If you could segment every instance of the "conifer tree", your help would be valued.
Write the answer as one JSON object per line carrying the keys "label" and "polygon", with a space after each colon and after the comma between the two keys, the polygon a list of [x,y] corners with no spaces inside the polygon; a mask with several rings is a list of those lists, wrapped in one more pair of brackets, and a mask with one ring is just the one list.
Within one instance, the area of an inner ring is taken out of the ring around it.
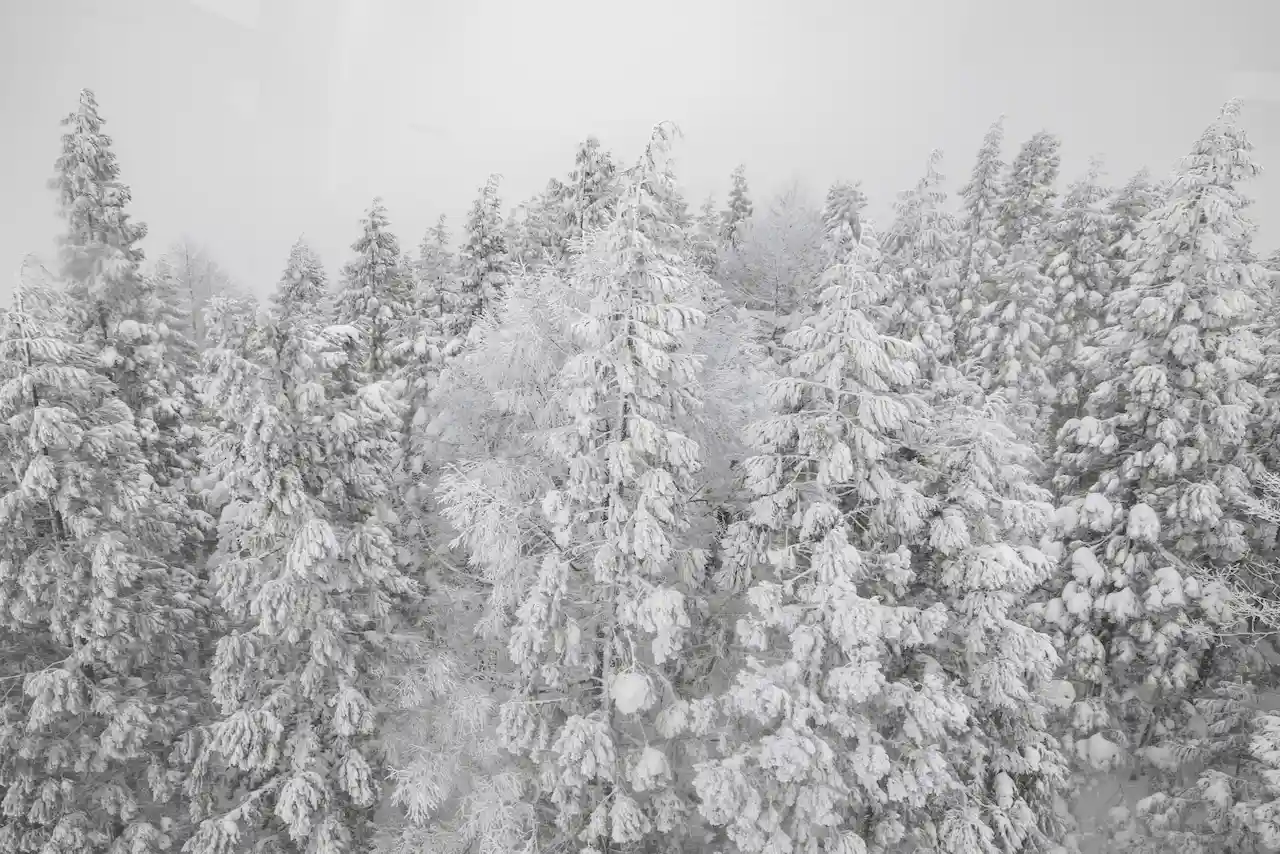
{"label": "conifer tree", "polygon": [[970,727],[949,743],[947,762],[965,792],[958,810],[945,800],[930,810],[941,838],[986,843],[972,849],[950,842],[940,850],[1042,851],[1060,853],[1073,825],[1064,801],[1071,793],[1071,763],[1051,726],[1056,714],[1050,691],[1061,664],[1050,635],[1029,625],[1025,599],[1052,579],[1057,544],[1051,537],[1051,493],[1036,484],[1039,466],[1034,432],[1027,430],[1002,389],[990,394],[946,364],[934,370],[931,422],[920,452],[934,504],[926,543],[915,547],[917,565],[922,566],[915,605],[944,604],[950,618],[942,640],[931,654],[960,689],[969,710]]}
{"label": "conifer tree", "polygon": [[1048,362],[1053,396],[1048,436],[1052,439],[1065,420],[1082,414],[1081,407],[1094,381],[1087,366],[1098,352],[1095,339],[1106,323],[1105,307],[1112,290],[1114,278],[1109,256],[1116,220],[1106,205],[1108,192],[1098,183],[1100,164],[1094,160],[1087,174],[1069,187],[1060,218],[1054,223],[1046,245],[1047,273],[1054,286],[1053,328]]}
{"label": "conifer tree", "polygon": [[[426,294],[434,299],[441,300],[451,284],[457,271],[457,260],[451,248],[452,239],[448,229],[446,216],[441,214],[435,225],[430,228],[420,244],[416,267],[418,290],[419,294]],[[432,311],[436,315],[443,315],[443,301]]]}
{"label": "conifer tree", "polygon": [[1034,134],[1022,147],[1012,164],[1005,186],[1005,195],[999,217],[999,236],[1004,247],[1011,247],[1035,234],[1047,238],[1047,226],[1053,218],[1053,204],[1056,197],[1055,184],[1058,175],[1060,160],[1059,154],[1060,140],[1045,130]]}
{"label": "conifer tree", "polygon": [[[1003,177],[1004,164],[1001,158],[1004,131],[1002,117],[991,125],[980,148],[969,181],[960,189],[963,211],[959,280],[952,304],[956,306],[957,325],[966,326],[971,323],[984,306],[998,259],[1003,251],[998,231],[1000,211],[1005,192]],[[967,358],[971,352],[967,341],[961,339],[958,343],[961,358]]]}
{"label": "conifer tree", "polygon": [[[166,358],[181,356],[177,330],[164,324],[174,307],[167,305],[174,297],[165,280],[148,281],[140,269],[144,256],[137,243],[146,235],[146,226],[131,221],[127,208],[132,196],[121,179],[119,166],[92,91],[82,90],[78,109],[62,121],[67,128],[50,186],[57,192],[66,230],[60,240],[61,274],[69,291],[67,322],[75,335],[82,337],[104,375],[114,383],[120,398],[132,409],[152,477],[165,486],[185,467],[190,442],[185,423],[190,402],[187,390]],[[156,285],[167,293],[154,293]]]}
{"label": "conifer tree", "polygon": [[944,301],[954,288],[958,270],[957,225],[953,216],[945,209],[946,193],[941,188],[944,179],[938,170],[942,155],[936,150],[930,153],[924,175],[915,187],[900,194],[896,204],[896,215],[882,242],[884,261],[901,285],[893,297],[888,316],[889,324],[885,331],[892,336],[909,340],[921,347],[921,352],[930,354],[932,364],[947,363],[954,355],[954,332],[950,310]]}
{"label": "conifer tree", "polygon": [[1023,417],[1033,421],[1039,413],[1038,406],[1051,398],[1048,361],[1052,328],[1052,283],[1042,271],[1041,253],[1036,249],[1037,238],[1025,237],[1005,252],[989,281],[975,321],[967,327],[966,352],[974,359],[982,387],[988,390],[1004,388],[1015,403]]}
{"label": "conifer tree", "polygon": [[825,232],[825,250],[828,267],[845,262],[862,236],[862,212],[868,202],[860,187],[860,183],[837,182],[829,188],[822,213]]}
{"label": "conifer tree", "polygon": [[402,498],[411,508],[420,506],[425,497],[422,491],[428,466],[427,438],[425,432],[434,411],[430,401],[446,362],[456,354],[455,349],[461,342],[449,340],[446,333],[447,317],[445,300],[456,286],[457,262],[451,248],[445,217],[441,215],[420,245],[413,309],[397,351],[401,366],[396,376],[398,392],[404,404],[404,444]]}
{"label": "conifer tree", "polygon": [[453,338],[464,342],[474,321],[482,312],[491,311],[501,298],[509,273],[509,263],[498,190],[499,176],[494,175],[489,178],[472,208],[465,226],[465,241],[459,256],[459,274],[456,289],[450,296],[448,333]]}
{"label": "conifer tree", "polygon": [[1117,278],[1119,284],[1124,284],[1123,277],[1128,269],[1127,254],[1139,237],[1139,231],[1149,213],[1164,204],[1167,196],[1167,189],[1152,180],[1148,171],[1144,168],[1135,174],[1110,197],[1107,211],[1113,222],[1111,241],[1108,254],[1113,267],[1113,276]]}
{"label": "conifer tree", "polygon": [[574,330],[582,351],[567,361],[562,375],[573,425],[559,434],[556,448],[568,466],[565,483],[547,494],[543,505],[557,547],[545,556],[537,578],[519,606],[509,652],[520,673],[519,691],[503,708],[502,734],[510,748],[534,762],[539,800],[551,808],[558,832],[572,834],[589,852],[683,838],[690,804],[674,779],[682,761],[666,708],[680,708],[671,684],[690,623],[686,602],[701,570],[701,556],[686,549],[681,536],[701,457],[697,445],[675,428],[675,419],[698,404],[694,381],[695,359],[681,344],[702,313],[683,302],[688,292],[677,253],[683,239],[669,208],[674,183],[665,162],[670,130],[659,125],[637,166],[626,175],[616,217],[603,239],[599,272],[577,279],[591,306]]}
{"label": "conifer tree", "polygon": [[753,210],[745,174],[745,165],[740,163],[731,174],[731,186],[727,201],[728,208],[722,214],[723,222],[721,232],[728,246],[735,247],[739,244],[741,231],[751,218]]}
{"label": "conifer tree", "polygon": [[743,228],[738,246],[722,252],[719,274],[727,289],[745,309],[758,314],[760,332],[757,337],[764,342],[772,360],[781,363],[786,357],[780,339],[805,316],[803,307],[814,299],[817,284],[824,270],[824,244],[826,232],[820,211],[807,203],[796,185],[771,200],[770,205]]}
{"label": "conifer tree", "polygon": [[968,710],[941,673],[927,667],[908,676],[909,661],[935,641],[947,618],[937,609],[923,611],[898,603],[912,578],[910,555],[900,550],[924,528],[929,501],[894,465],[898,447],[924,427],[924,406],[912,393],[918,379],[911,346],[879,333],[871,308],[886,298],[892,286],[880,273],[875,241],[844,234],[852,255],[829,271],[819,309],[785,340],[796,354],[770,392],[775,414],[749,427],[748,438],[758,454],[744,463],[746,485],[755,497],[748,518],[729,528],[719,583],[745,591],[750,608],[737,623],[738,644],[748,652],[723,700],[682,716],[695,735],[705,736],[722,708],[733,728],[715,753],[696,767],[701,814],[743,853],[787,849],[861,851],[900,845],[909,833],[928,834],[918,810],[958,788],[937,745],[968,726]]}
{"label": "conifer tree", "polygon": [[[1070,721],[1080,762],[1100,770],[1118,765],[1146,778],[1157,790],[1177,784],[1165,758],[1198,754],[1188,716],[1194,712],[1226,733],[1235,710],[1222,700],[1250,656],[1240,644],[1212,638],[1212,629],[1224,619],[1219,585],[1204,582],[1197,567],[1230,566],[1251,551],[1251,474],[1259,467],[1249,441],[1261,400],[1253,379],[1261,357],[1251,326],[1258,313],[1261,272],[1247,251],[1251,227],[1240,212],[1245,203],[1236,185],[1258,173],[1238,123],[1238,103],[1229,103],[1182,163],[1168,200],[1146,216],[1130,250],[1124,285],[1112,296],[1110,315],[1117,323],[1101,340],[1109,358],[1109,374],[1085,400],[1083,417],[1069,420],[1058,435],[1056,486],[1067,496],[1062,522],[1069,539],[1069,580],[1043,610],[1047,621],[1058,628],[1078,696]],[[1168,850],[1169,801],[1158,798],[1139,810],[1154,816],[1146,831],[1128,838],[1127,850]],[[1212,758],[1202,780],[1227,769],[1231,753]],[[1206,836],[1203,849],[1178,843],[1183,850],[1221,850]],[[1237,784],[1229,784],[1229,798],[1242,796]]]}
{"label": "conifer tree", "polygon": [[296,302],[276,300],[295,309],[257,322],[240,353],[224,349],[211,356],[218,368],[210,393],[236,431],[236,441],[215,468],[230,496],[221,517],[219,549],[213,583],[230,628],[219,640],[210,673],[220,716],[206,730],[199,772],[188,783],[188,797],[198,798],[220,777],[232,782],[229,795],[204,802],[188,854],[217,854],[242,847],[302,851],[351,851],[369,846],[382,775],[377,738],[382,698],[378,696],[400,604],[414,589],[397,565],[390,525],[388,486],[400,413],[383,397],[384,385],[376,382],[342,395],[352,376],[340,373],[345,360],[362,349],[348,342],[358,332],[350,326],[324,328]]}
{"label": "conifer tree", "polygon": [[709,275],[714,274],[718,265],[721,237],[721,223],[719,214],[716,210],[714,196],[710,193],[700,207],[696,225],[690,238],[690,258],[698,270]]}
{"label": "conifer tree", "polygon": [[582,239],[584,235],[607,226],[613,218],[617,202],[617,169],[609,152],[602,149],[599,140],[594,136],[590,136],[579,145],[575,157],[575,167],[564,186],[565,214],[564,238],[567,242]]}
{"label": "conifer tree", "polygon": [[97,368],[99,354],[67,334],[63,322],[73,306],[49,289],[19,285],[13,308],[0,315],[0,450],[6,464],[0,485],[0,629],[5,654],[0,663],[8,687],[0,701],[0,776],[4,791],[0,846],[2,852],[161,852],[181,835],[182,808],[174,802],[175,788],[187,770],[192,746],[189,728],[201,709],[200,627],[205,616],[195,578],[186,568],[169,562],[182,540],[149,474],[132,414]]}
{"label": "conifer tree", "polygon": [[277,318],[306,316],[314,322],[319,322],[330,314],[329,303],[331,298],[326,274],[321,260],[304,238],[300,237],[292,247],[283,273],[271,298],[272,310]]}
{"label": "conifer tree", "polygon": [[69,321],[76,334],[83,335],[94,356],[118,373],[127,366],[129,346],[116,344],[120,320],[131,319],[144,284],[138,268],[144,257],[138,243],[146,234],[146,225],[132,222],[126,208],[132,198],[129,188],[120,180],[120,171],[111,138],[103,132],[104,120],[100,117],[94,93],[88,89],[82,90],[78,108],[61,122],[69,131],[62,136],[62,151],[55,163],[55,175],[49,186],[58,193],[60,210],[67,227],[60,241],[61,271],[73,297]]}
{"label": "conifer tree", "polygon": [[361,333],[360,367],[375,379],[387,378],[397,365],[395,350],[402,333],[402,326],[412,307],[412,281],[401,254],[398,240],[390,230],[385,208],[380,199],[376,199],[361,222],[363,233],[351,246],[356,255],[344,268],[342,288],[336,299],[336,323],[352,326]]}

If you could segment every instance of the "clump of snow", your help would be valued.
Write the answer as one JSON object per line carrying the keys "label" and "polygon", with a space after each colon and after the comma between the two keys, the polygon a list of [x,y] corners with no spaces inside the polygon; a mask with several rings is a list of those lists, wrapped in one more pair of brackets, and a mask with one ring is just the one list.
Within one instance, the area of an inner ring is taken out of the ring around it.
{"label": "clump of snow", "polygon": [[1153,543],[1157,540],[1160,529],[1160,522],[1155,510],[1145,503],[1138,503],[1129,512],[1127,527],[1127,533],[1130,538],[1142,542]]}
{"label": "clump of snow", "polygon": [[1054,680],[1045,686],[1042,693],[1044,700],[1052,707],[1058,709],[1068,709],[1076,698],[1076,692],[1074,686],[1068,680]]}
{"label": "clump of snow", "polygon": [[1120,764],[1123,758],[1120,747],[1107,739],[1099,733],[1094,733],[1090,738],[1078,740],[1076,744],[1077,756],[1095,769],[1101,771],[1112,770]]}
{"label": "clump of snow", "polygon": [[142,335],[142,330],[140,325],[135,319],[124,319],[117,325],[117,333],[122,340],[131,341],[138,340]]}
{"label": "clump of snow", "polygon": [[610,695],[617,709],[624,714],[632,714],[649,708],[654,701],[654,694],[649,679],[643,674],[636,671],[626,671],[615,676],[610,685]]}
{"label": "clump of snow", "polygon": [[1082,519],[1092,530],[1100,532],[1108,531],[1114,523],[1115,509],[1108,499],[1103,495],[1097,492],[1088,494],[1083,502],[1082,513]]}

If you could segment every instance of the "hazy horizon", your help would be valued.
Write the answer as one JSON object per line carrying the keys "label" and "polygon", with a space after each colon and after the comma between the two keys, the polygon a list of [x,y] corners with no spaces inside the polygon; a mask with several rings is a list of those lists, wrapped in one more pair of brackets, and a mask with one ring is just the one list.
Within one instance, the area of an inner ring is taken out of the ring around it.
{"label": "hazy horizon", "polygon": [[987,125],[1006,114],[1006,160],[1030,133],[1045,127],[1063,138],[1062,189],[1101,154],[1109,182],[1120,183],[1140,167],[1167,174],[1229,97],[1245,97],[1243,121],[1266,173],[1248,187],[1260,255],[1280,244],[1280,91],[1267,42],[1280,13],[1261,0],[1206,7],[1194,2],[1023,4],[1001,0],[881,6],[800,0],[783,12],[765,2],[648,2],[640,19],[585,2],[412,3],[407,0],[176,0],[139,0],[109,6],[84,0],[5,5],[0,48],[20,72],[0,81],[0,107],[7,129],[0,179],[6,210],[0,233],[0,263],[15,271],[25,252],[50,253],[58,225],[47,181],[58,152],[61,117],[74,109],[79,88],[95,90],[133,199],[132,214],[150,227],[144,246],[152,257],[184,235],[201,245],[245,288],[262,294],[275,284],[293,240],[305,233],[335,276],[373,196],[384,197],[403,248],[411,251],[441,212],[455,233],[489,172],[501,173],[504,208],[510,210],[571,169],[575,144],[595,133],[623,164],[633,159],[655,121],[674,120],[685,134],[675,149],[680,177],[693,206],[712,191],[722,204],[732,167],[744,162],[756,206],[794,179],[817,198],[834,179],[862,180],[874,215],[886,212],[898,191],[916,182],[931,148],[942,148],[951,190],[962,184]]}

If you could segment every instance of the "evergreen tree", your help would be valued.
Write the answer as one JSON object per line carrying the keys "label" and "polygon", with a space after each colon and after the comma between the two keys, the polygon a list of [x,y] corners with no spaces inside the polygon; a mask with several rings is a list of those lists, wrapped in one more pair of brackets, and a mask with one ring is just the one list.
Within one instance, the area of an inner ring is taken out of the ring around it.
{"label": "evergreen tree", "polygon": [[731,174],[731,186],[727,201],[728,206],[721,216],[723,221],[721,232],[727,244],[732,247],[738,246],[741,230],[751,219],[753,208],[748,193],[748,187],[745,174],[745,165],[739,164]]}
{"label": "evergreen tree", "polygon": [[[1004,130],[1002,117],[991,125],[980,149],[969,181],[959,190],[963,201],[962,242],[959,279],[952,304],[956,306],[956,321],[961,327],[971,324],[985,304],[998,261],[1003,251],[998,230],[1001,207],[1005,193],[1002,177],[1004,166],[1001,156]],[[957,341],[961,358],[968,358],[970,350],[965,340]]]}
{"label": "evergreen tree", "polygon": [[781,364],[787,358],[780,341],[803,317],[803,306],[813,299],[816,286],[824,270],[824,244],[826,233],[820,211],[809,205],[797,187],[792,187],[771,201],[769,207],[742,228],[738,246],[723,252],[719,271],[727,289],[741,305],[759,318],[760,334],[773,360]]}
{"label": "evergreen tree", "polygon": [[348,344],[351,327],[321,328],[313,315],[294,302],[295,309],[257,323],[240,353],[223,349],[211,357],[219,369],[210,390],[238,438],[214,469],[230,496],[221,516],[219,549],[213,583],[229,624],[209,669],[220,718],[207,727],[198,773],[188,783],[188,797],[199,797],[219,777],[232,782],[227,796],[209,800],[197,814],[198,827],[186,850],[191,854],[218,854],[243,847],[289,851],[360,851],[371,843],[382,774],[378,743],[381,678],[392,646],[399,604],[414,588],[397,566],[390,526],[388,487],[400,415],[384,398],[380,382],[340,395],[351,376],[333,373],[360,347]]}
{"label": "evergreen tree", "polygon": [[1106,323],[1105,307],[1111,293],[1114,279],[1109,254],[1116,219],[1106,206],[1108,191],[1097,183],[1101,165],[1095,160],[1086,175],[1069,188],[1060,218],[1054,223],[1046,247],[1047,273],[1053,284],[1055,302],[1050,354],[1048,360],[1053,398],[1048,437],[1053,437],[1065,421],[1082,414],[1081,407],[1093,384],[1087,367],[1097,352],[1096,338]]}
{"label": "evergreen tree", "polygon": [[396,377],[400,396],[405,405],[403,474],[406,479],[401,485],[404,501],[411,507],[418,507],[426,497],[422,493],[428,462],[426,429],[434,410],[430,401],[446,361],[456,354],[446,336],[446,298],[455,287],[457,262],[451,250],[445,217],[441,216],[423,239],[420,247],[413,309],[397,352],[401,365]]}
{"label": "evergreen tree", "polygon": [[61,273],[69,291],[67,322],[74,334],[81,337],[107,378],[113,382],[120,397],[132,409],[152,477],[167,486],[186,469],[189,456],[189,396],[176,368],[165,360],[181,356],[180,331],[165,322],[177,308],[171,282],[164,278],[148,281],[140,270],[143,254],[137,243],[146,235],[146,226],[132,222],[126,208],[131,199],[129,188],[120,180],[120,170],[92,91],[82,90],[78,109],[62,121],[67,128],[50,186],[57,191],[66,230],[60,241]]}
{"label": "evergreen tree", "polygon": [[970,713],[967,731],[948,743],[947,763],[965,791],[958,808],[944,801],[931,809],[943,851],[1062,851],[1072,824],[1064,799],[1071,794],[1071,763],[1051,726],[1055,716],[1049,689],[1061,663],[1050,635],[1030,627],[1025,599],[1051,579],[1054,567],[1050,556],[1059,547],[1049,536],[1053,510],[1050,493],[1037,485],[1037,435],[1022,428],[1018,414],[1007,404],[1003,391],[988,395],[949,366],[941,366],[932,385],[933,413],[921,453],[934,501],[926,545],[915,546],[924,594],[917,605],[944,604],[950,618],[943,637],[932,654],[944,673],[958,685]]}
{"label": "evergreen tree", "polygon": [[1167,196],[1167,189],[1153,182],[1148,171],[1144,169],[1137,173],[1111,197],[1108,207],[1108,213],[1113,220],[1113,230],[1108,254],[1113,266],[1113,276],[1119,278],[1127,272],[1127,253],[1139,238],[1139,231],[1149,213],[1164,204]]}
{"label": "evergreen tree", "polygon": [[911,341],[931,356],[932,365],[947,363],[954,355],[954,331],[950,312],[944,300],[954,288],[958,270],[957,225],[953,216],[945,209],[946,193],[940,188],[945,178],[937,171],[942,156],[940,151],[932,151],[924,175],[915,187],[900,194],[896,204],[896,215],[882,242],[884,261],[901,285],[893,297],[889,312],[888,334]]}
{"label": "evergreen tree", "polygon": [[966,350],[976,362],[981,385],[985,389],[1004,388],[1025,418],[1034,419],[1037,413],[1036,406],[1052,397],[1049,382],[1049,364],[1047,360],[1052,329],[1052,282],[1041,271],[1041,254],[1035,247],[1036,240],[1027,237],[1010,248],[1001,259],[990,280],[975,322],[967,327]]}
{"label": "evergreen tree", "polygon": [[862,236],[862,212],[868,202],[860,187],[860,183],[837,182],[831,186],[827,194],[822,214],[825,231],[824,249],[828,266],[844,263]]}
{"label": "evergreen tree", "polygon": [[506,242],[498,190],[499,177],[494,175],[489,178],[472,208],[465,226],[465,241],[459,257],[459,276],[456,289],[450,296],[448,331],[452,338],[464,341],[474,321],[482,312],[491,311],[500,299],[509,274]]}
{"label": "evergreen tree", "polygon": [[946,621],[944,613],[899,604],[913,575],[909,555],[899,549],[924,529],[929,501],[893,462],[907,437],[923,430],[924,407],[912,392],[918,380],[911,346],[878,333],[871,310],[893,287],[880,273],[876,244],[844,234],[853,254],[829,271],[819,310],[785,340],[796,354],[770,392],[776,413],[749,428],[747,437],[759,454],[744,462],[745,481],[755,498],[748,519],[733,524],[726,541],[721,583],[745,591],[749,609],[737,623],[738,644],[748,652],[723,700],[683,715],[694,735],[705,737],[723,708],[733,729],[711,756],[697,766],[696,784],[702,815],[744,853],[783,849],[859,851],[901,845],[909,832],[923,843],[931,829],[918,822],[922,808],[961,788],[948,771],[940,745],[968,726],[967,708],[935,668],[909,673],[910,661],[936,640]]}
{"label": "evergreen tree", "polygon": [[709,194],[700,208],[695,228],[690,238],[690,258],[698,270],[709,275],[715,274],[718,265],[721,237],[721,224],[719,215],[715,207],[714,195]]}
{"label": "evergreen tree", "polygon": [[545,556],[537,577],[519,607],[509,652],[521,675],[517,695],[504,705],[502,735],[509,747],[534,762],[539,799],[551,808],[556,828],[596,851],[687,835],[688,794],[672,779],[682,762],[669,708],[680,708],[672,686],[690,622],[686,602],[701,570],[701,556],[684,548],[685,507],[695,490],[693,475],[700,466],[700,449],[674,426],[678,417],[698,404],[694,383],[695,358],[682,345],[688,330],[703,317],[684,301],[690,290],[680,271],[681,234],[669,209],[673,180],[664,161],[670,132],[659,125],[638,165],[626,175],[616,217],[602,241],[599,274],[579,276],[578,284],[590,298],[590,308],[574,329],[582,350],[567,361],[562,375],[573,425],[559,434],[556,447],[567,465],[567,478],[542,501],[557,548]]}
{"label": "evergreen tree", "polygon": [[62,321],[74,308],[52,291],[18,286],[14,308],[0,315],[0,444],[7,470],[0,480],[0,638],[4,650],[0,678],[13,687],[0,698],[0,776],[4,792],[0,852],[160,852],[180,833],[182,809],[172,800],[190,760],[189,727],[201,710],[200,660],[202,608],[193,574],[170,561],[182,539],[152,482],[131,413],[97,369],[97,353],[65,333]]}
{"label": "evergreen tree", "polygon": [[617,169],[609,152],[602,149],[599,140],[592,135],[579,145],[575,157],[575,167],[564,187],[565,211],[565,224],[564,237],[566,241],[580,240],[585,235],[607,226],[613,218],[617,202]]}
{"label": "evergreen tree", "polygon": [[1012,164],[1005,186],[1006,192],[999,218],[999,235],[1003,246],[1010,248],[1033,235],[1047,237],[1048,225],[1054,217],[1053,205],[1056,195],[1054,187],[1058,175],[1060,160],[1059,154],[1060,140],[1045,130],[1034,134],[1022,147]]}
{"label": "evergreen tree", "polygon": [[271,298],[272,310],[277,318],[306,316],[316,323],[329,315],[330,296],[327,278],[322,262],[304,238],[299,237],[291,249],[284,272]]}
{"label": "evergreen tree", "polygon": [[[1059,434],[1057,487],[1067,496],[1062,525],[1070,539],[1069,580],[1043,610],[1048,623],[1058,628],[1077,692],[1070,722],[1081,762],[1100,771],[1118,765],[1144,776],[1157,792],[1180,786],[1169,762],[1174,756],[1212,760],[1202,775],[1201,802],[1243,797],[1248,781],[1226,782],[1223,794],[1202,788],[1233,761],[1231,754],[1213,755],[1197,742],[1189,715],[1200,715],[1209,728],[1229,732],[1235,704],[1225,702],[1242,672],[1252,669],[1250,646],[1214,638],[1211,629],[1223,619],[1220,585],[1203,583],[1196,567],[1228,566],[1250,552],[1251,474],[1258,466],[1248,441],[1262,400],[1253,379],[1261,357],[1251,327],[1258,313],[1260,271],[1247,253],[1250,231],[1237,185],[1257,173],[1232,102],[1184,160],[1168,201],[1145,216],[1137,242],[1130,247],[1124,285],[1111,299],[1110,314],[1118,323],[1101,338],[1109,359],[1109,376],[1088,395],[1082,417],[1069,420]],[[1222,850],[1207,826],[1196,844],[1177,830],[1166,794],[1139,807],[1151,821],[1126,829],[1126,850],[1165,851],[1176,838],[1180,851]]]}
{"label": "evergreen tree", "polygon": [[61,271],[72,293],[70,323],[76,335],[83,335],[94,357],[99,359],[117,375],[128,369],[130,346],[117,340],[120,321],[133,319],[143,287],[139,266],[144,256],[137,244],[146,234],[146,225],[132,222],[126,208],[132,197],[129,189],[122,181],[111,138],[103,132],[104,120],[100,117],[94,93],[87,89],[81,91],[78,109],[61,121],[69,130],[62,138],[62,151],[55,163],[55,176],[49,184],[58,194],[61,214],[67,227],[60,241]]}
{"label": "evergreen tree", "polygon": [[386,378],[396,366],[395,349],[402,333],[402,326],[412,306],[412,281],[400,253],[399,241],[390,230],[385,208],[380,199],[376,199],[361,222],[363,233],[351,246],[357,256],[344,267],[342,289],[336,299],[336,322],[350,326],[361,333],[360,365],[374,379]]}

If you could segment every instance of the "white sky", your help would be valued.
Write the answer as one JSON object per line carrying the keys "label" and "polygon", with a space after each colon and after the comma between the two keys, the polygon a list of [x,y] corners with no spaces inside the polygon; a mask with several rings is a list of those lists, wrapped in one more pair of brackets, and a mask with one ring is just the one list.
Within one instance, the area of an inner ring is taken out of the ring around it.
{"label": "white sky", "polygon": [[1261,162],[1274,168],[1249,188],[1262,253],[1280,244],[1280,60],[1273,48],[1280,23],[1280,0],[897,0],[646,0],[642,3],[550,0],[0,0],[0,266],[0,288],[7,290],[24,252],[49,253],[57,223],[46,181],[58,150],[59,118],[74,108],[79,87],[94,87],[134,197],[133,214],[151,226],[146,248],[154,255],[183,233],[204,244],[241,284],[262,294],[274,285],[294,238],[305,232],[335,274],[372,196],[384,196],[403,246],[412,248],[439,213],[447,213],[455,232],[488,172],[502,172],[508,208],[570,169],[575,143],[593,132],[624,161],[635,157],[653,122],[672,118],[685,133],[675,153],[691,204],[714,190],[722,200],[733,165],[745,161],[756,201],[795,177],[818,195],[834,178],[862,179],[876,211],[886,209],[896,191],[915,182],[932,147],[946,150],[945,172],[958,187],[992,118],[1007,113],[1008,152],[1041,126],[1063,136],[1065,180],[1084,170],[1090,154],[1102,154],[1116,183],[1144,164],[1166,174],[1230,95],[1246,96],[1245,120]]}

